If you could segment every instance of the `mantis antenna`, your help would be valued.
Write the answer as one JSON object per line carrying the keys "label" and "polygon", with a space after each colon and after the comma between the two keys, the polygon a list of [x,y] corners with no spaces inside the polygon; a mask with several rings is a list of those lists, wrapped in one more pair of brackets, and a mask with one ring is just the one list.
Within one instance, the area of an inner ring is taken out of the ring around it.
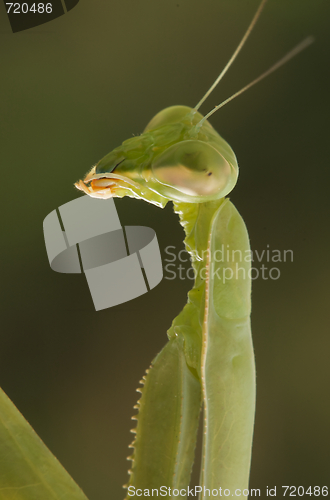
{"label": "mantis antenna", "polygon": [[295,56],[314,42],[314,39],[311,35],[301,42],[276,63],[254,80],[237,92],[218,105],[213,108],[202,120],[195,125],[196,129],[199,129],[208,118],[212,115],[219,109],[238,96],[257,83],[263,79],[283,65]]}
{"label": "mantis antenna", "polygon": [[251,22],[247,30],[238,46],[230,59],[218,77],[196,106],[194,107],[194,111],[197,111],[203,103],[211,93],[218,84],[225,74],[236,58],[240,51],[244,45],[248,37],[252,31],[267,1],[268,0],[262,0],[262,1]]}

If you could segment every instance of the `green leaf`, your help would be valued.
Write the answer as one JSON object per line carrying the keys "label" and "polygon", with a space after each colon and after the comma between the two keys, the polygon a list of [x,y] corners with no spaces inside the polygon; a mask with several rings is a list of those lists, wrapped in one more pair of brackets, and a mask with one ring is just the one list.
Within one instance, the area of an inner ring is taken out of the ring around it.
{"label": "green leaf", "polygon": [[0,388],[0,500],[87,500],[86,496],[42,441],[3,391]]}

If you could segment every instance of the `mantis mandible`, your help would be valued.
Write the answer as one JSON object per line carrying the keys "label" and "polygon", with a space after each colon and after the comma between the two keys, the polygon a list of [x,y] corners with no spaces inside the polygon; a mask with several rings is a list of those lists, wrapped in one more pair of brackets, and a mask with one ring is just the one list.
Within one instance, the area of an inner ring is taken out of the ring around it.
{"label": "mantis mandible", "polygon": [[[103,158],[76,186],[92,197],[103,198],[128,196],[144,200],[163,208],[171,200],[186,234],[184,244],[191,255],[195,276],[195,283],[188,295],[188,301],[181,313],[175,318],[168,332],[169,341],[153,361],[143,380],[142,396],[136,406],[138,413],[134,418],[137,422],[136,437],[131,446],[133,450],[127,499],[134,496],[136,491],[155,490],[166,492],[167,499],[178,495],[172,491],[178,489],[181,497],[186,497],[193,462],[200,411],[203,407],[203,449],[199,499],[204,500],[214,490],[245,491],[248,487],[255,406],[255,367],[250,325],[251,297],[250,263],[241,260],[240,256],[249,250],[249,239],[243,219],[227,197],[237,183],[238,165],[234,152],[225,140],[217,133],[208,120],[215,111],[281,66],[311,43],[311,36],[302,42],[258,78],[217,106],[204,117],[198,111],[201,105],[220,81],[245,43],[266,2],[263,0],[237,49],[215,82],[194,108],[179,105],[164,109],[151,120],[141,135],[127,140]],[[216,259],[216,251],[225,247],[229,256],[225,262]],[[224,280],[224,268],[232,270],[231,279]]]}

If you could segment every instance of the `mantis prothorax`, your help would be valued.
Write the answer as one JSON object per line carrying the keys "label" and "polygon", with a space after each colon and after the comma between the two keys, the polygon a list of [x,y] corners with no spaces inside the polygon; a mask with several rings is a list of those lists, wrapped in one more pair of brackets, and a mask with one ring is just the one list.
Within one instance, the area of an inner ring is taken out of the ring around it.
{"label": "mantis prothorax", "polygon": [[[207,497],[207,489],[245,490],[248,486],[255,407],[255,367],[250,325],[251,300],[250,263],[240,260],[240,255],[249,250],[249,239],[243,220],[227,196],[236,185],[238,174],[238,166],[234,152],[228,144],[213,128],[207,119],[219,108],[278,68],[310,44],[313,38],[307,38],[268,70],[251,83],[216,107],[204,117],[197,110],[222,78],[240,51],[267,1],[263,0],[239,46],[220,75],[195,108],[184,106],[172,106],[161,111],[151,120],[141,135],[127,140],[103,158],[76,186],[88,195],[99,198],[130,196],[163,207],[171,200],[186,234],[185,245],[192,257],[192,265],[195,271],[195,283],[188,295],[188,301],[181,313],[174,320],[168,334],[169,341],[153,361],[143,380],[142,396],[137,405],[136,437],[133,443],[132,466],[128,488],[128,499],[136,490],[168,488],[167,498],[172,498],[171,490],[185,490],[189,484],[193,461],[200,410],[203,406],[203,450],[201,474],[201,500]],[[229,249],[229,258],[225,263],[214,258],[216,251],[221,248]],[[224,268],[231,269],[231,279],[224,280]]]}

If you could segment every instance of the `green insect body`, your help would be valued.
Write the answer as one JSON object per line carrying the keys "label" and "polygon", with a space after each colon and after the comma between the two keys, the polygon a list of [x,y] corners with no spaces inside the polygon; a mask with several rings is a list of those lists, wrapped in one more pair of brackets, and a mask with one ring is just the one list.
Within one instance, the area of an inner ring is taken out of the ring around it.
{"label": "green insect body", "polygon": [[[254,361],[250,327],[250,295],[249,262],[241,262],[240,256],[250,247],[244,222],[230,201],[225,197],[235,185],[238,173],[237,161],[232,149],[207,121],[199,128],[202,115],[185,106],[175,106],[158,113],[141,136],[130,139],[99,162],[78,186],[93,196],[106,198],[110,196],[134,196],[163,207],[171,199],[174,203],[174,207],[186,232],[185,246],[192,257],[196,278],[194,286],[188,295],[188,302],[168,331],[169,342],[153,362],[143,382],[142,395],[138,405],[136,438],[133,444],[132,466],[128,488],[128,499],[134,488],[187,488],[193,463],[200,408],[203,401],[204,427],[203,460],[201,485],[209,489],[246,489],[248,485],[255,401]],[[238,265],[241,271],[232,279],[223,279],[225,270],[235,273]],[[229,258],[216,258],[224,247]]]}
{"label": "green insect body", "polygon": [[248,487],[255,408],[255,367],[250,325],[251,297],[250,263],[244,258],[250,251],[248,235],[243,220],[227,196],[236,185],[238,174],[238,166],[234,152],[207,120],[215,111],[277,69],[312,43],[312,36],[305,39],[259,77],[217,106],[204,117],[197,110],[227,71],[246,41],[266,2],[262,0],[248,29],[233,55],[217,79],[195,108],[184,106],[172,106],[161,111],[151,120],[141,135],[127,140],[102,159],[75,187],[91,196],[101,198],[131,196],[162,207],[171,201],[185,231],[185,247],[190,254],[195,274],[195,283],[188,295],[187,303],[168,331],[168,343],[154,360],[142,381],[141,397],[136,407],[138,414],[132,418],[137,420],[136,437],[131,446],[133,450],[127,497],[151,495],[150,491],[154,489],[165,498],[186,497],[193,463],[200,410],[203,409],[203,446],[199,499],[203,500],[214,494],[212,490],[243,493]]}
{"label": "green insect body", "polygon": [[[238,174],[236,157],[231,148],[207,121],[215,111],[277,69],[313,42],[309,36],[259,77],[224,101],[203,117],[198,109],[227,71],[246,41],[266,2],[262,0],[248,29],[233,55],[217,79],[194,109],[184,106],[175,106],[164,109],[154,117],[140,136],[129,139],[102,159],[76,186],[90,196],[101,198],[131,196],[162,207],[171,200],[186,234],[185,247],[190,254],[195,274],[195,283],[188,295],[188,302],[168,330],[168,342],[152,363],[142,381],[141,397],[137,404],[135,439],[132,444],[132,463],[126,498],[158,496],[172,499],[187,496],[194,456],[200,412],[203,408],[203,446],[200,485],[200,500],[215,496],[214,489],[221,496],[246,496],[248,484],[255,405],[255,368],[250,326],[251,295],[250,264],[243,256],[249,255],[249,240],[243,220],[227,196],[235,186]],[[0,442],[2,453],[0,459],[1,499],[43,500],[50,498],[65,500],[87,500],[85,496],[14,406],[0,389]]]}

